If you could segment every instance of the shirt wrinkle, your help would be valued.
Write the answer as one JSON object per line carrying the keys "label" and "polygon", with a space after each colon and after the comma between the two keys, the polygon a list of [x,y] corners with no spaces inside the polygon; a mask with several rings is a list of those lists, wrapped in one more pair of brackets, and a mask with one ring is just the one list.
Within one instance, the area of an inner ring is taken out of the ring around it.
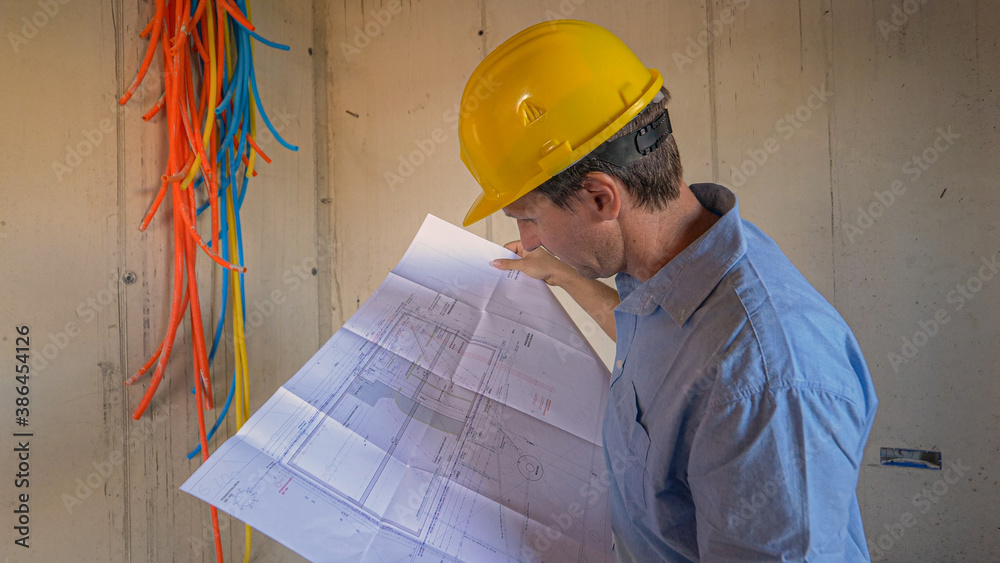
{"label": "shirt wrinkle", "polygon": [[[754,316],[746,306],[746,302],[743,295],[737,290],[735,292],[738,300],[746,316],[748,326],[753,334],[753,342],[756,346],[759,357],[765,382],[770,382],[771,378],[767,360],[767,355],[761,342],[761,337],[758,331],[754,320]],[[748,260],[748,267],[752,269],[753,267],[752,263]]]}
{"label": "shirt wrinkle", "polygon": [[745,388],[741,393],[707,404],[706,410],[711,411],[719,410],[736,403],[740,403],[756,397],[762,397],[766,394],[775,395],[783,391],[813,391],[832,395],[839,399],[845,400],[854,405],[859,404],[851,397],[840,390],[821,382],[817,382],[798,379],[800,380],[783,380],[778,383],[764,383],[759,386]]}
{"label": "shirt wrinkle", "polygon": [[[776,379],[782,379],[787,376],[774,372],[771,368],[769,358],[782,355],[790,360],[795,359],[787,330],[783,324],[778,324],[757,330],[761,323],[757,315],[769,305],[773,310],[774,299],[768,286],[764,285],[763,289],[764,297],[759,300],[753,308],[748,307],[744,294],[734,288],[734,292],[739,300],[746,315],[747,322],[754,334],[753,342],[756,346],[759,353],[765,380],[769,383]],[[826,387],[824,383],[801,380],[800,387],[821,386],[827,391],[855,404],[858,402],[843,388]],[[780,355],[775,352],[772,345],[769,350],[764,348],[763,341],[779,341],[785,346]],[[760,278],[757,268],[752,260],[747,260],[747,266]],[[760,330],[765,330],[769,333],[763,336]],[[779,389],[786,386],[778,385],[773,389]],[[790,369],[789,372],[794,373],[799,369]],[[763,391],[766,385],[760,387],[759,391]]]}

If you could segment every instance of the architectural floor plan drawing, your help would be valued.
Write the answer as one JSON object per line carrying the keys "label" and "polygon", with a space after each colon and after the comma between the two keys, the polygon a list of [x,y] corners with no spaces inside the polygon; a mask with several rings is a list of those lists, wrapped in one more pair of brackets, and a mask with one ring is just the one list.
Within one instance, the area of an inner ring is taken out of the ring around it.
{"label": "architectural floor plan drawing", "polygon": [[543,282],[492,268],[489,262],[510,252],[429,215],[402,261],[347,323],[274,396],[183,485],[182,489],[242,520],[313,561],[401,562],[492,561],[612,562],[606,471],[599,434],[608,385],[608,372]]}

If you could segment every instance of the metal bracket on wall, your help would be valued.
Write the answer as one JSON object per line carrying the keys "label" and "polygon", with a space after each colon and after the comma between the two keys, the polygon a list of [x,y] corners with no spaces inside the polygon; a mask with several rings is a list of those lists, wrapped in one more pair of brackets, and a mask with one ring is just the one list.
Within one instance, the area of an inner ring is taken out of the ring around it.
{"label": "metal bracket on wall", "polygon": [[941,453],[936,451],[881,447],[880,450],[880,464],[885,465],[911,467],[935,470],[941,470],[942,464]]}

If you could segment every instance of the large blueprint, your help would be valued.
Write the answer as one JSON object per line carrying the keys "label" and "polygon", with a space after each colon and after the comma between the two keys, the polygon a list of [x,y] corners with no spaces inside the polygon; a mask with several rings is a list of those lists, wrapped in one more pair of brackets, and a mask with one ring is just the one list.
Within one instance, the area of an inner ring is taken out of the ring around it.
{"label": "large blueprint", "polygon": [[223,445],[180,488],[224,510],[313,561],[397,562],[490,561],[612,562],[606,473],[599,433],[610,374],[544,283],[517,272],[493,269],[491,259],[512,256],[507,250],[429,215],[401,262],[345,325]]}

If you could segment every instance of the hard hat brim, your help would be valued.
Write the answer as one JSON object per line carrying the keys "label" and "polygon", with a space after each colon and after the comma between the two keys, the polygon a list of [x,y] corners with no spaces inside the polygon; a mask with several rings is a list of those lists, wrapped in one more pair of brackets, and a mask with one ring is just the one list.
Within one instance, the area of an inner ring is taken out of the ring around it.
{"label": "hard hat brim", "polygon": [[472,206],[466,215],[463,222],[463,226],[467,227],[481,220],[506,206],[508,204],[499,203],[499,201],[492,198],[487,198],[485,193],[481,193],[474,202]]}

